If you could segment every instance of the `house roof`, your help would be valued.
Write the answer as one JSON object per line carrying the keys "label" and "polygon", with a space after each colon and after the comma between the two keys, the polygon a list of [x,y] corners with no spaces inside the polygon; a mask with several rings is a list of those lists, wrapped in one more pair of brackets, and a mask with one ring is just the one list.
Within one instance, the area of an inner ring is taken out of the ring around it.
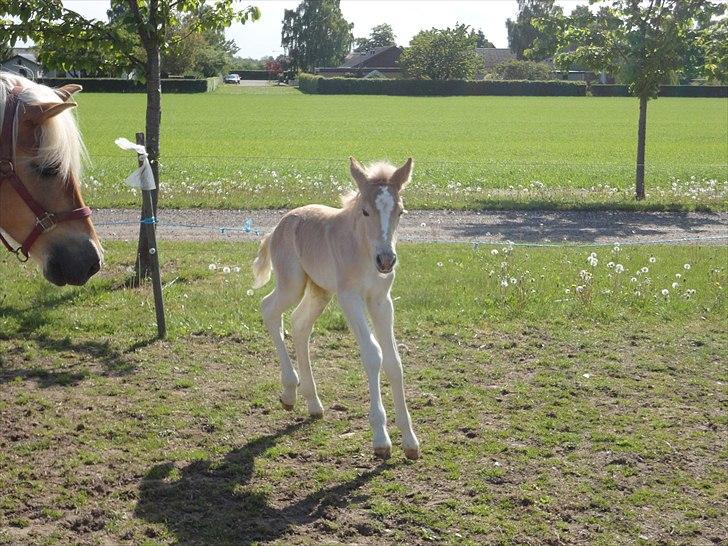
{"label": "house roof", "polygon": [[508,48],[476,48],[476,52],[484,58],[484,68],[487,70],[508,61],[516,59],[516,55]]}
{"label": "house roof", "polygon": [[395,45],[391,45],[389,46],[385,46],[374,48],[373,50],[369,50],[362,52],[354,52],[349,54],[341,65],[340,68],[356,68],[365,63],[369,63],[370,67],[372,62],[375,58],[394,48],[400,49]]}
{"label": "house roof", "polygon": [[10,53],[9,57],[2,62],[6,63],[11,60],[18,58],[20,58],[38,65],[40,64],[38,60],[35,52],[30,48],[13,48]]}

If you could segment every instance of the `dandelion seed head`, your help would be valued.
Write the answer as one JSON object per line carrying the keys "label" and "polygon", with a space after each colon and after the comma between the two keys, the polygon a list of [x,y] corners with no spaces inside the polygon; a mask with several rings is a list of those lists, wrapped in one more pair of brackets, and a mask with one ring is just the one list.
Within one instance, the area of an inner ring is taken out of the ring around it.
{"label": "dandelion seed head", "polygon": [[498,255],[499,251],[496,249],[492,249],[491,251],[491,255],[495,256]]}
{"label": "dandelion seed head", "polygon": [[246,293],[248,297],[249,296],[253,296],[254,295],[254,291],[252,289],[248,289]]}
{"label": "dandelion seed head", "polygon": [[650,263],[654,263],[656,262],[656,258],[654,256],[650,256],[649,261]]}
{"label": "dandelion seed head", "polygon": [[618,263],[618,264],[615,265],[615,272],[619,273],[623,273],[624,271],[624,267],[623,265]]}
{"label": "dandelion seed head", "polygon": [[661,291],[662,296],[666,297],[669,296],[669,290],[667,288],[663,288]]}
{"label": "dandelion seed head", "polygon": [[210,265],[209,263],[208,269],[211,271],[215,271],[217,269],[217,265],[213,263],[211,263]]}
{"label": "dandelion seed head", "polygon": [[690,270],[691,268],[691,264],[687,263],[685,264],[683,265],[685,266],[683,266],[685,270]]}

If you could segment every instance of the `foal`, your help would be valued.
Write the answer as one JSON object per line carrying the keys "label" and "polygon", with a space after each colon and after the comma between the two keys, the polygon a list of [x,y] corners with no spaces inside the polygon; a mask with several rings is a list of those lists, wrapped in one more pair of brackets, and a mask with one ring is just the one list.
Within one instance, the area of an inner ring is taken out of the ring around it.
{"label": "foal", "polygon": [[[262,240],[253,268],[255,289],[269,281],[272,267],[276,275],[276,288],[262,300],[262,312],[265,324],[274,342],[281,364],[282,393],[279,399],[286,409],[293,409],[299,383],[312,417],[323,417],[323,407],[317,393],[309,361],[309,340],[313,325],[335,293],[361,349],[361,358],[367,373],[370,396],[370,422],[373,429],[374,453],[381,458],[389,458],[391,447],[380,389],[380,369],[382,365],[391,383],[397,425],[401,432],[405,455],[412,460],[419,457],[419,443],[414,433],[404,394],[402,366],[393,331],[393,304],[390,293],[394,277],[396,230],[400,216],[404,210],[399,193],[411,178],[413,163],[411,158],[398,169],[387,163],[380,163],[364,168],[355,158],[350,158],[350,171],[360,191],[345,199],[342,210],[320,205],[310,205],[293,210],[284,216],[274,230]],[[301,381],[285,348],[282,326],[282,313],[298,302],[292,316],[292,333]],[[376,338],[371,333],[366,315],[368,310]]]}

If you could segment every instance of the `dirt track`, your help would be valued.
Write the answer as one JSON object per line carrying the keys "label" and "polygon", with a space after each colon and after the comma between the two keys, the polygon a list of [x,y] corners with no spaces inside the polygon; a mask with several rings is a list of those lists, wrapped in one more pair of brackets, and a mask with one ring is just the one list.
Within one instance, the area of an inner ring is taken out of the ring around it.
{"label": "dirt track", "polygon": [[[511,240],[515,243],[614,243],[681,242],[693,244],[728,244],[728,213],[631,212],[619,211],[508,211],[484,212],[439,210],[435,211],[410,211],[402,220],[399,231],[399,241],[426,242],[491,242]],[[270,232],[286,210],[248,210],[164,209],[159,212],[158,239],[193,241],[226,240],[258,240],[260,235],[242,230],[246,220],[251,220],[253,229],[263,233]],[[135,209],[99,209],[94,212],[94,221],[102,239],[111,240],[135,239],[138,232],[139,211]]]}

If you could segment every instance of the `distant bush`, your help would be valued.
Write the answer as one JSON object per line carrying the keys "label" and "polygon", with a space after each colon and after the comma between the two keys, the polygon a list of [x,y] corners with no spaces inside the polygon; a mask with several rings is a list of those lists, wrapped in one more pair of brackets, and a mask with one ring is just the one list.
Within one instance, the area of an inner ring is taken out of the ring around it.
{"label": "distant bush", "polygon": [[[51,87],[56,87],[71,83],[81,84],[85,91],[92,92],[133,93],[146,91],[146,86],[138,81],[118,78],[40,78],[37,82]],[[163,79],[161,83],[163,93],[202,93],[216,90],[221,80],[218,76],[204,79]]]}
{"label": "distant bush", "polygon": [[[663,85],[659,87],[659,96],[664,97],[683,97],[706,98],[728,98],[728,86],[687,85]],[[607,97],[626,97],[630,95],[627,85],[614,85],[592,84],[590,88],[592,96]]]}
{"label": "distant bush", "polygon": [[511,60],[498,65],[487,75],[488,79],[499,80],[515,80],[544,81],[553,79],[552,68],[544,63],[522,60]]}
{"label": "distant bush", "polygon": [[400,80],[349,78],[325,78],[302,73],[299,79],[299,90],[308,93],[331,94],[372,94],[395,95],[431,96],[486,95],[575,96],[586,96],[586,86],[585,82],[559,81],[504,81],[486,80],[482,81],[466,80],[420,80],[404,79]]}

